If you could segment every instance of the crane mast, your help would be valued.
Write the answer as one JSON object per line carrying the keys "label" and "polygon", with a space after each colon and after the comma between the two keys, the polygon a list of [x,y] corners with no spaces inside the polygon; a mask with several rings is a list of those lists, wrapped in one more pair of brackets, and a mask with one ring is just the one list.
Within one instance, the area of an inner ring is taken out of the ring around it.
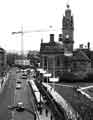
{"label": "crane mast", "polygon": [[[47,32],[51,31],[49,32],[53,31],[57,31],[57,29],[52,29],[51,30],[52,26],[48,28],[51,28],[49,29],[44,29],[34,30],[24,31],[23,29],[23,25],[21,25],[21,30],[16,32],[12,32],[12,35],[19,34],[21,34],[21,51],[22,61],[21,59],[23,65],[24,63],[24,42],[23,35],[27,33],[31,33],[35,32],[39,33],[37,32]],[[61,30],[61,29],[60,28],[60,30]]]}

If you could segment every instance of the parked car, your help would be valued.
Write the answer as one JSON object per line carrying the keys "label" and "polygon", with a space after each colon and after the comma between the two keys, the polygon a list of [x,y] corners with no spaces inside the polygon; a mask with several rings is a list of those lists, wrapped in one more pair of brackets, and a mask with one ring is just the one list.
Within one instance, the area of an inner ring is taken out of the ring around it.
{"label": "parked car", "polygon": [[21,79],[27,79],[27,75],[22,75]]}
{"label": "parked car", "polygon": [[21,89],[22,87],[20,83],[16,83],[16,89]]}
{"label": "parked car", "polygon": [[17,79],[16,83],[21,84],[23,82],[18,80]]}

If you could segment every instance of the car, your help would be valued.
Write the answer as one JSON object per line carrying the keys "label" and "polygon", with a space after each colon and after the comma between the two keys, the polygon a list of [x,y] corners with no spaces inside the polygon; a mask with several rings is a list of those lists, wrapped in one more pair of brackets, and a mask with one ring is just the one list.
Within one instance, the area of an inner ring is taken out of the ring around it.
{"label": "car", "polygon": [[27,79],[27,76],[22,76],[21,79]]}
{"label": "car", "polygon": [[18,112],[23,112],[24,110],[24,106],[23,102],[18,102],[16,105],[8,106],[8,110],[16,110]]}
{"label": "car", "polygon": [[18,102],[20,103],[17,103],[16,110],[18,112],[23,112],[25,110],[24,105],[22,102]]}
{"label": "car", "polygon": [[22,87],[20,83],[16,83],[16,89],[21,89]]}
{"label": "car", "polygon": [[21,81],[16,80],[18,81],[15,82],[21,84],[23,82]]}
{"label": "car", "polygon": [[20,69],[18,69],[17,68],[16,73],[19,73],[20,71]]}
{"label": "car", "polygon": [[27,74],[25,73],[23,74],[21,75],[23,76],[27,76]]}
{"label": "car", "polygon": [[25,75],[25,77],[29,76],[25,73],[21,75],[24,77]]}
{"label": "car", "polygon": [[23,102],[18,102],[17,105],[19,107],[24,107],[24,106]]}

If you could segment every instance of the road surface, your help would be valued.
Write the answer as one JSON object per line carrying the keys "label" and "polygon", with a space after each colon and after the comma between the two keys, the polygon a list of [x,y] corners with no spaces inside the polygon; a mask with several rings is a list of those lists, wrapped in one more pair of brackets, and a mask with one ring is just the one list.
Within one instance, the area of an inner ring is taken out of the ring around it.
{"label": "road surface", "polygon": [[4,88],[2,92],[1,94],[0,92],[0,120],[9,120],[11,118],[11,114],[8,110],[8,105],[9,105],[13,103],[14,94],[15,86],[15,82],[16,78],[15,69],[12,69],[9,74],[9,76]]}

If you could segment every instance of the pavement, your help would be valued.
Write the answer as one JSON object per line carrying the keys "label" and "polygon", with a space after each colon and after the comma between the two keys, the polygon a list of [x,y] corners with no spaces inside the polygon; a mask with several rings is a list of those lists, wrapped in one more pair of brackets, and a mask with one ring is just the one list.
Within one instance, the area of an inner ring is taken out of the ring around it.
{"label": "pavement", "polygon": [[[44,104],[44,101],[42,95],[40,95],[40,93],[33,79],[29,81],[31,82],[30,83],[31,85],[37,101],[39,104],[41,99],[42,103],[42,114],[39,113],[41,112],[37,111],[39,118],[39,119],[37,117],[37,120],[56,120],[55,119],[53,116],[53,114],[50,108]],[[41,98],[40,99],[40,97],[41,97]]]}
{"label": "pavement", "polygon": [[74,110],[70,104],[61,96],[63,95],[61,95],[56,91],[55,90],[55,89],[48,84],[44,83],[42,84],[46,87],[47,87],[48,90],[58,104],[62,105],[61,106],[65,111],[68,117],[68,119],[75,120],[77,120],[77,117],[79,117],[78,113]]}

